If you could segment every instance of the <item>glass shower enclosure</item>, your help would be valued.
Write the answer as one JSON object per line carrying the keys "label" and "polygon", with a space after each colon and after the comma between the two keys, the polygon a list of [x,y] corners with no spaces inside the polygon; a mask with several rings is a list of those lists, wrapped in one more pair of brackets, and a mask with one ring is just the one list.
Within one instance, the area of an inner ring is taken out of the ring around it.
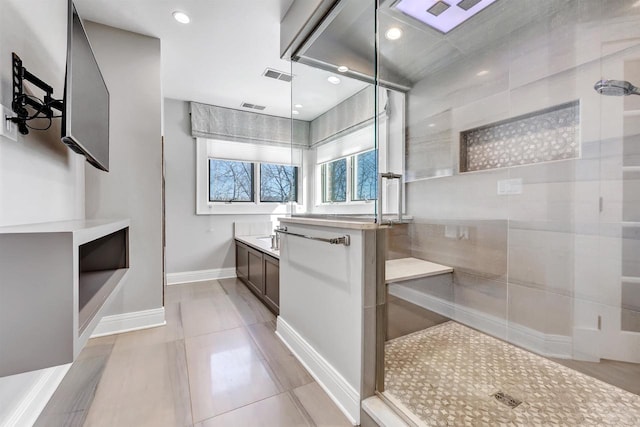
{"label": "glass shower enclosure", "polygon": [[[488,422],[614,425],[640,425],[640,126],[640,97],[634,85],[640,85],[640,2],[633,0],[387,0],[347,0],[339,1],[293,61],[292,108],[310,122],[310,149],[305,149],[306,214],[361,215],[372,220],[376,213],[377,172],[400,174],[405,219],[387,228],[384,263],[394,274],[383,289],[386,311],[381,315],[378,394],[413,424],[468,424]],[[395,181],[383,181],[383,213],[398,214],[398,196]],[[323,103],[320,109],[307,117],[302,108]],[[423,267],[418,274],[407,274],[409,264]]]}

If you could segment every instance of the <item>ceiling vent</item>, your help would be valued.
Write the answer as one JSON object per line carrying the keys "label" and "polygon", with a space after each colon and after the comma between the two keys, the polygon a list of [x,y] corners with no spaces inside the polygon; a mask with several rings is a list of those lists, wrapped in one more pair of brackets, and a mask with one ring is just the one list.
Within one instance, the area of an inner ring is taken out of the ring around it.
{"label": "ceiling vent", "polygon": [[292,80],[292,75],[287,73],[276,70],[274,69],[268,68],[264,70],[263,76],[270,78],[287,82],[291,82]]}
{"label": "ceiling vent", "polygon": [[458,4],[457,6],[466,11],[470,9],[480,2],[480,0],[464,0],[459,3]]}
{"label": "ceiling vent", "polygon": [[258,105],[250,103],[244,102],[241,105],[241,107],[246,108],[248,108],[262,111],[263,110],[267,107],[266,106]]}

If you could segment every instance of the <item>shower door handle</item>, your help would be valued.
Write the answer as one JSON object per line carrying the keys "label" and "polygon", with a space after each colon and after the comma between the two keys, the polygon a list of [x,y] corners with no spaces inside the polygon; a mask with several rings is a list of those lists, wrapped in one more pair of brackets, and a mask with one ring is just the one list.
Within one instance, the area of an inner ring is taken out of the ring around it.
{"label": "shower door handle", "polygon": [[402,222],[403,189],[403,175],[389,172],[385,173],[378,173],[378,196],[377,201],[376,224],[383,224],[383,186],[382,188],[383,179],[398,179],[398,223]]}

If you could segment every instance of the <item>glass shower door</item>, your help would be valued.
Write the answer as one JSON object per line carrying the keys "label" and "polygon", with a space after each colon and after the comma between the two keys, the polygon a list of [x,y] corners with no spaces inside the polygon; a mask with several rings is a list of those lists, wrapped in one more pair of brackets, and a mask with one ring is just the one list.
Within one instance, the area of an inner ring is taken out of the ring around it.
{"label": "glass shower door", "polygon": [[[302,170],[304,186],[304,201],[295,214],[369,222],[375,221],[377,190],[377,160],[378,156],[377,125],[377,92],[375,86],[375,5],[372,1],[360,1],[339,2],[329,13],[313,34],[292,56],[292,118],[306,126],[308,138],[307,145],[302,148],[304,160]],[[361,20],[362,26],[352,26],[345,16],[354,16]]]}
{"label": "glass shower door", "polygon": [[[494,422],[632,425],[640,421],[640,213],[640,96],[618,96],[640,81],[640,5],[635,1],[427,1],[379,1],[378,12],[378,74],[381,88],[385,81],[402,82],[405,101],[403,132],[394,134],[402,140],[407,211],[411,223],[388,230],[387,262],[411,258],[451,268],[451,272],[400,279],[388,284],[384,385],[378,388],[392,403],[423,422],[474,422],[486,416]],[[616,82],[596,84],[605,78]]]}

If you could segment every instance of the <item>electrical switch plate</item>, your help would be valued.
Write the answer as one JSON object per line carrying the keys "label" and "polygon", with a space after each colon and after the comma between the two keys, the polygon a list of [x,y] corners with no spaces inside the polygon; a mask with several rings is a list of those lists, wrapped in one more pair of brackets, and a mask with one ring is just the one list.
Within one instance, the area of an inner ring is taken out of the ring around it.
{"label": "electrical switch plate", "polygon": [[2,105],[0,107],[1,113],[0,120],[1,118],[0,129],[0,135],[13,141],[17,141],[18,133],[18,128],[16,124],[6,119],[7,117],[11,117],[15,115],[11,109]]}

